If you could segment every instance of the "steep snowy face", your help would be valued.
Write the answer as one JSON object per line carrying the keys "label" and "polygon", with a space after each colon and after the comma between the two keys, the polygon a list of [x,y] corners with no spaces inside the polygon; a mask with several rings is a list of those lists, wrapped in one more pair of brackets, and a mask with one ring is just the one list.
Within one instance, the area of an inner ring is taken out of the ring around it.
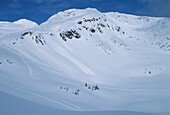
{"label": "steep snowy face", "polygon": [[[122,110],[148,112],[169,112],[170,100],[170,82],[170,70],[169,72],[170,64],[170,19],[168,18],[143,17],[110,12],[111,13],[102,13],[94,9],[89,8],[84,10],[76,9],[67,10],[54,15],[41,25],[37,25],[26,20],[22,20],[12,23],[4,22],[0,23],[0,49],[0,90],[23,98],[50,106],[62,109],[73,110]],[[23,24],[29,25],[33,28],[27,28],[23,27]]]}
{"label": "steep snowy face", "polygon": [[[158,18],[146,17],[129,15],[116,13],[102,13],[96,10],[97,9],[91,9],[89,8],[84,10],[79,10],[73,9],[62,12],[59,13],[49,18],[49,20],[44,23],[40,26],[40,28],[46,30],[47,32],[50,28],[53,33],[59,34],[61,38],[65,41],[66,41],[73,38],[80,38],[84,39],[93,38],[97,37],[98,39],[91,39],[94,41],[99,42],[95,44],[100,44],[107,41],[107,43],[102,47],[106,47],[111,50],[113,46],[114,46],[128,50],[130,50],[130,46],[134,48],[134,44],[137,44],[139,50],[139,46],[144,47],[151,49],[159,49],[165,51],[170,51],[170,40],[169,42],[170,34],[169,30],[170,26],[169,27],[170,23],[169,18]],[[76,35],[72,36],[68,37],[69,32],[74,34]],[[110,46],[109,43],[113,43],[114,45]],[[106,37],[107,35],[107,38],[103,39],[99,39],[101,38]],[[112,51],[108,51],[109,55]],[[70,32],[73,31],[75,32]]]}

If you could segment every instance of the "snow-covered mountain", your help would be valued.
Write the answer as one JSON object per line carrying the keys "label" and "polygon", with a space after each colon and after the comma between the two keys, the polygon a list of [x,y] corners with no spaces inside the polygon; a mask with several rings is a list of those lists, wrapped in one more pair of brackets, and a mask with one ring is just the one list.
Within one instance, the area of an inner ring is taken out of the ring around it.
{"label": "snow-covered mountain", "polygon": [[26,28],[32,28],[38,26],[38,24],[32,21],[25,19],[22,19],[18,20],[12,23],[17,24],[24,26]]}
{"label": "snow-covered mountain", "polygon": [[166,113],[170,112],[170,18],[161,18],[137,16],[111,12],[107,13],[102,13],[94,9],[88,8],[83,10],[77,9],[72,9],[57,13],[48,19],[47,21],[40,25],[25,19],[14,22],[0,22],[0,91],[40,104],[59,109],[79,111],[100,110],[118,110],[133,111],[155,113]]}

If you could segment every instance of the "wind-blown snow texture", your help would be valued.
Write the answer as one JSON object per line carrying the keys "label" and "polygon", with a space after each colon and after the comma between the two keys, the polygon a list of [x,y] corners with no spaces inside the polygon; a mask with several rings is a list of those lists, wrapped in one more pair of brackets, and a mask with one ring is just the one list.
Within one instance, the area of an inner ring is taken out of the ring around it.
{"label": "wind-blown snow texture", "polygon": [[94,9],[87,8],[83,10],[73,9],[58,13],[49,18],[47,21],[40,25],[25,19],[14,22],[0,22],[0,91],[13,95],[32,102],[59,109],[78,111],[88,111],[92,110],[97,111],[114,110],[133,111],[151,113],[166,113],[170,112],[170,18],[142,17],[124,14],[109,12],[111,13],[102,13]]}

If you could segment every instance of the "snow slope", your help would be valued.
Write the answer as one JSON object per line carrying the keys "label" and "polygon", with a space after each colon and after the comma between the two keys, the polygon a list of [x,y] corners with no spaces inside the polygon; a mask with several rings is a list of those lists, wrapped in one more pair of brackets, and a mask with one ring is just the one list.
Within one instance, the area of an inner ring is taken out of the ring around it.
{"label": "snow slope", "polygon": [[43,105],[59,109],[78,111],[88,111],[92,110],[99,111],[111,110],[132,111],[151,113],[166,113],[170,112],[170,59],[170,18],[165,18],[145,17],[109,12],[110,13],[102,13],[94,9],[88,8],[83,10],[77,9],[71,9],[54,15],[41,25],[32,26],[27,28],[21,24],[6,22],[0,22],[0,91]]}
{"label": "snow slope", "polygon": [[[12,115],[14,114],[21,115],[25,114],[23,115],[49,115],[47,114],[54,115],[58,114],[61,115],[88,115],[86,114],[91,115],[156,115],[154,114],[141,112],[125,111],[67,111],[59,110],[55,108],[50,108],[50,107],[39,104],[26,100],[13,96],[9,95],[5,93],[0,92],[1,109],[0,114],[5,115]],[[166,115],[166,113],[162,114],[165,115]],[[16,105],[17,103],[17,107]]]}

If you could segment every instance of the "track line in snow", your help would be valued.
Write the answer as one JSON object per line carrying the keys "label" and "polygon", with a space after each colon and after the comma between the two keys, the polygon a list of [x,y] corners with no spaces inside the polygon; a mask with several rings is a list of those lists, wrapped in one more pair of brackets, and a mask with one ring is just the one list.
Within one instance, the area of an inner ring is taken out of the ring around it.
{"label": "track line in snow", "polygon": [[[71,110],[73,110],[73,111],[79,111],[79,110],[82,110],[80,108],[72,104],[71,104],[67,102],[69,105],[66,105],[66,104],[60,102],[49,98],[44,96],[36,93],[33,93],[28,91],[13,87],[11,88],[14,89],[24,93],[23,92],[30,95],[36,96],[51,102],[53,102],[63,106]],[[71,106],[68,106],[71,105]],[[73,106],[71,107],[71,106]]]}
{"label": "track line in snow", "polygon": [[17,50],[16,52],[15,50],[8,47],[8,49],[13,50],[11,51],[15,52],[16,55],[20,57],[18,58],[22,58],[21,59],[25,65],[28,69],[29,73],[29,77],[33,79],[37,79],[36,80],[39,78],[32,77],[32,70],[30,66],[29,65],[20,54]]}
{"label": "track line in snow", "polygon": [[20,56],[20,57],[24,63],[27,67],[29,71],[29,75],[31,78],[32,74],[32,69],[31,68],[24,59]]}
{"label": "track line in snow", "polygon": [[[42,98],[55,103],[62,105],[68,108],[69,109],[76,111],[78,110],[76,109],[78,107],[73,106],[76,107],[74,108],[65,104],[55,100],[49,98],[42,95],[37,94],[35,93],[31,93],[31,94]],[[80,108],[78,108],[78,109],[79,109]]]}
{"label": "track line in snow", "polygon": [[[46,67],[47,66],[42,63],[39,63],[33,59],[30,59],[34,62],[35,62],[36,65],[45,71],[49,73],[52,72],[53,73],[63,76],[63,74],[55,71],[49,68],[48,66]],[[51,72],[49,72],[49,71],[50,71]]]}
{"label": "track line in snow", "polygon": [[65,101],[66,103],[76,108],[80,111],[81,111],[81,108],[67,101]]}
{"label": "track line in snow", "polygon": [[143,88],[140,89],[136,88],[138,89],[130,88],[116,88],[112,87],[100,86],[100,87],[105,89],[116,90],[129,91],[155,91],[166,92],[170,92],[170,90],[162,89],[141,89]]}

